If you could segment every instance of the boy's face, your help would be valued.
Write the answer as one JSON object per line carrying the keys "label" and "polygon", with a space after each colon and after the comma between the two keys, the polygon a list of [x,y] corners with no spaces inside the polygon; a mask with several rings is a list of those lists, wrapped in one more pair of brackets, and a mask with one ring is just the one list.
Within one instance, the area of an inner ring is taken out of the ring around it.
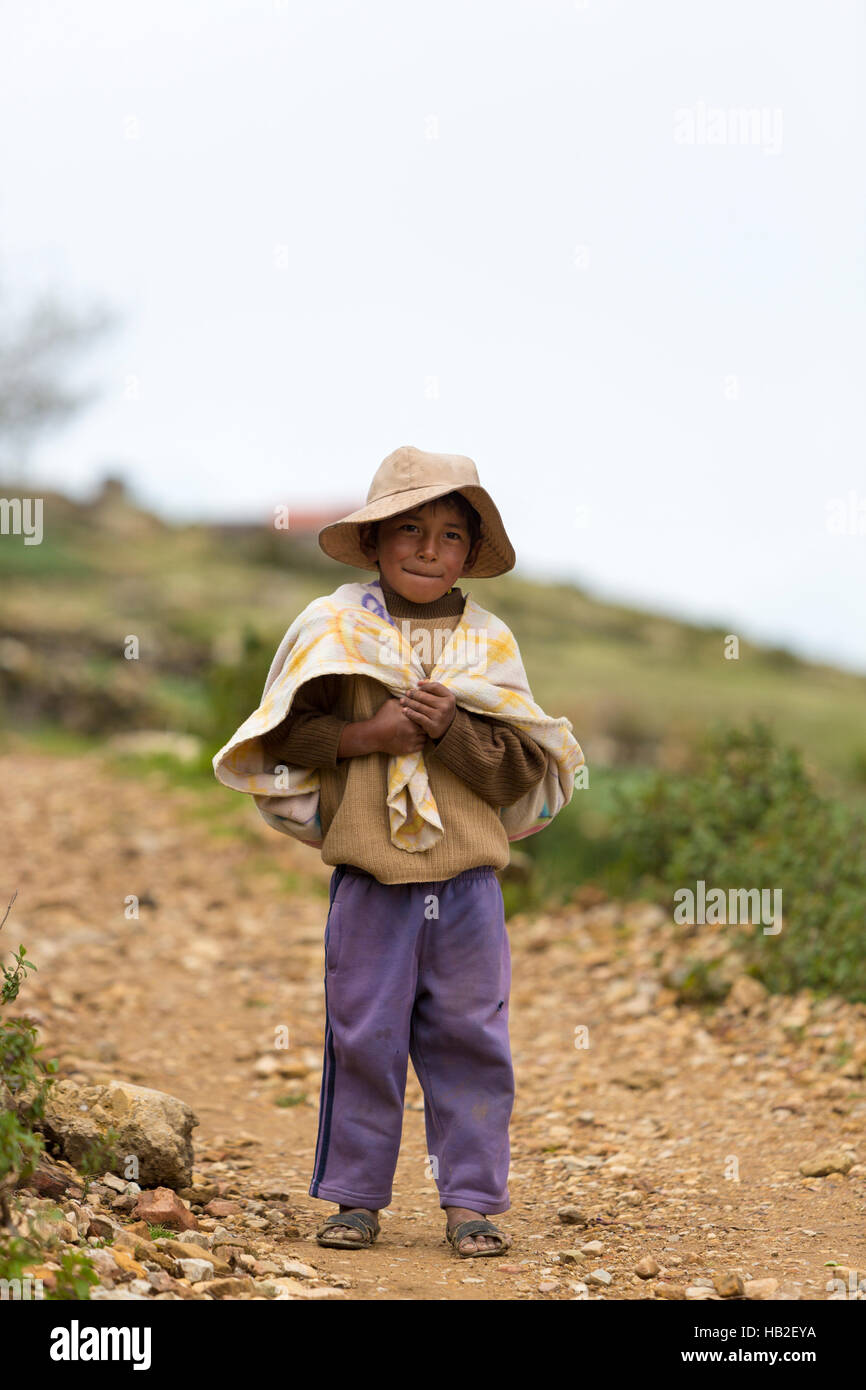
{"label": "boy's face", "polygon": [[361,528],[360,543],[366,555],[377,562],[382,577],[389,586],[411,602],[423,603],[432,601],[447,593],[463,570],[472,568],[480,547],[480,539],[470,548],[469,530],[459,511],[453,504],[439,502],[435,501],[379,521],[376,541],[371,541],[366,528]]}

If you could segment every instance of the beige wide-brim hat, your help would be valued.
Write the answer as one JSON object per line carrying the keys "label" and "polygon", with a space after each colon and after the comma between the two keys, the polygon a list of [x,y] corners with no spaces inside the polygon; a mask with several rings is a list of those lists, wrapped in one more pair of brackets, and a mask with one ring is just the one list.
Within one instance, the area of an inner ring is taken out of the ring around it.
{"label": "beige wide-brim hat", "polygon": [[402,446],[385,458],[377,470],[368,492],[366,506],[321,529],[318,534],[319,547],[332,558],[359,569],[375,570],[379,567],[360,549],[360,524],[384,519],[423,504],[453,491],[459,491],[473,506],[481,517],[481,542],[476,562],[466,574],[472,577],[492,577],[510,571],[516,563],[515,553],[495,504],[480,483],[475,463],[467,456],[427,452],[411,446]]}

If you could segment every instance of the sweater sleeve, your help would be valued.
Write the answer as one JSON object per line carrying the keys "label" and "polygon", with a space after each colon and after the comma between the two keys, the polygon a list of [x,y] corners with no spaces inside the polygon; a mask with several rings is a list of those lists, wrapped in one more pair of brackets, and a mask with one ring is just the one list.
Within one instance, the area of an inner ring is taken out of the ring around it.
{"label": "sweater sleeve", "polygon": [[342,731],[348,721],[328,712],[335,706],[338,676],[324,675],[306,682],[297,692],[291,710],[279,725],[260,738],[268,754],[277,761],[306,768],[337,767],[337,751]]}
{"label": "sweater sleeve", "polygon": [[528,734],[513,724],[470,713],[458,705],[452,723],[440,739],[432,741],[436,757],[488,803],[497,807],[507,806],[516,802],[541,780],[547,768],[547,753]]}

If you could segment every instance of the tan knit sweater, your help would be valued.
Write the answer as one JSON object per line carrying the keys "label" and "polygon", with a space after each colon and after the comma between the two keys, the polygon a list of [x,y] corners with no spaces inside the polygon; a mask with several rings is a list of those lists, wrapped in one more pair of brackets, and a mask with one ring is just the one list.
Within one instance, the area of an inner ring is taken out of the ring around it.
{"label": "tan knit sweater", "polygon": [[[348,862],[367,871],[383,883],[424,882],[450,878],[468,868],[487,865],[502,869],[509,863],[509,843],[497,809],[514,803],[543,777],[547,763],[545,751],[515,725],[467,712],[458,705],[453,721],[440,740],[427,739],[423,752],[431,786],[445,834],[430,850],[410,853],[391,843],[386,796],[389,755],[383,752],[338,759],[337,751],[344,724],[371,718],[391,693],[383,684],[367,676],[326,675],[307,682],[296,696],[290,714],[261,740],[276,762],[317,768],[321,779],[320,814],[323,835],[322,860],[330,866]],[[414,604],[381,583],[388,611],[400,624],[407,620],[412,636],[423,628],[431,633],[429,648],[435,659],[437,645],[436,630],[454,631],[466,600],[459,588],[430,603]],[[421,660],[427,677],[433,664]]]}

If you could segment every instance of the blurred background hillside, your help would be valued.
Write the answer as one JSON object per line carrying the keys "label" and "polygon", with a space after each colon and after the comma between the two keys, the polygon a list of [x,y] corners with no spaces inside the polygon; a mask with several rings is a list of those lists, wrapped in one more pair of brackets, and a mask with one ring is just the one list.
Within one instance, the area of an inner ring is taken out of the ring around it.
{"label": "blurred background hillside", "polygon": [[[11,534],[0,543],[0,691],[6,723],[22,730],[56,729],[93,737],[145,729],[197,735],[212,755],[257,704],[271,658],[288,624],[312,598],[335,588],[351,575],[320,552],[315,531],[342,510],[291,513],[288,532],[261,522],[174,524],[138,506],[120,477],[107,477],[86,503],[42,490],[45,538],[33,547]],[[686,770],[701,731],[717,720],[743,725],[756,718],[769,722],[778,738],[798,745],[819,787],[855,805],[866,794],[866,677],[802,660],[789,651],[740,641],[738,659],[725,659],[727,632],[600,601],[578,588],[506,575],[494,580],[461,580],[461,588],[501,616],[515,632],[536,696],[545,709],[570,718],[599,785],[614,771],[649,769]],[[26,496],[20,484],[0,479],[0,497]],[[140,642],[140,660],[122,659],[128,634]]]}

